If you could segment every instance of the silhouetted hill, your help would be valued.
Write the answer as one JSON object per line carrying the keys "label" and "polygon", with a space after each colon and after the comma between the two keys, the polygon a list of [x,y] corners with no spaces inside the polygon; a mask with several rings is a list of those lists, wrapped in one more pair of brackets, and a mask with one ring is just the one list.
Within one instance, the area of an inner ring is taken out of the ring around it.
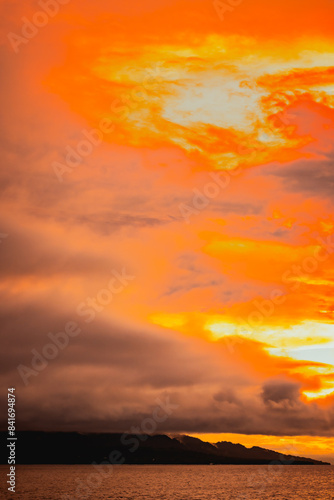
{"label": "silhouetted hill", "polygon": [[[61,433],[30,432],[17,432],[16,453],[18,464],[84,464],[99,463],[154,464],[265,464],[274,463],[298,465],[303,464],[308,465],[315,464],[324,466],[326,462],[321,462],[311,459],[280,454],[276,452],[258,447],[247,448],[241,445],[227,442],[219,442],[215,444],[204,442],[199,439],[183,435],[174,436],[160,435],[152,435],[106,434]],[[2,431],[1,436],[5,443],[7,434]],[[7,457],[3,456],[0,463],[7,463]],[[4,454],[6,448],[2,447]]]}
{"label": "silhouetted hill", "polygon": [[174,437],[181,442],[190,450],[201,450],[205,453],[214,455],[231,460],[229,463],[236,463],[232,461],[236,459],[240,463],[268,463],[275,462],[296,464],[309,463],[321,465],[326,463],[303,457],[299,457],[291,455],[283,455],[277,452],[263,448],[255,446],[248,448],[242,445],[224,441],[215,443],[214,444],[201,441],[199,439],[184,435],[179,436]]}

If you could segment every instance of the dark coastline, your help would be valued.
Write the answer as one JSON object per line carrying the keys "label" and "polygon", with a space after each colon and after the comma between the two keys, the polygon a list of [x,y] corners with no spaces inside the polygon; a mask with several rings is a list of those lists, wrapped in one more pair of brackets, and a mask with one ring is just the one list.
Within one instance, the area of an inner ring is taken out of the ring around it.
{"label": "dark coastline", "polygon": [[[92,434],[76,433],[22,431],[17,433],[17,464],[109,464],[113,465],[128,464],[172,464],[179,465],[183,464],[192,465],[218,464],[263,465],[330,465],[330,463],[318,461],[308,458],[289,455],[283,455],[277,452],[258,447],[247,448],[241,445],[224,442],[213,444],[204,442],[198,439],[187,436],[180,436],[172,437],[165,435],[135,435],[115,433]],[[4,441],[8,438],[6,432],[1,432],[1,436]],[[2,464],[6,464],[8,460],[4,456],[0,458]]]}

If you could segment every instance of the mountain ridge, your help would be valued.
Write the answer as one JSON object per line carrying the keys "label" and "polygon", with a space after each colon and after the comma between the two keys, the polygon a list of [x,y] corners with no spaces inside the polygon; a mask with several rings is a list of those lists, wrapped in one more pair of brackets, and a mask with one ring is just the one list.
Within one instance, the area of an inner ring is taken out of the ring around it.
{"label": "mountain ridge", "polygon": [[328,463],[304,457],[296,456],[289,454],[285,454],[257,446],[253,446],[249,448],[239,443],[238,444],[227,441],[221,441],[214,443],[205,442],[197,438],[185,435],[175,435],[175,439],[180,439],[184,442],[189,442],[189,440],[197,440],[201,442],[215,447],[220,451],[219,455],[224,456],[233,457],[241,459],[246,458],[258,460],[257,459],[267,458],[273,461],[282,462],[282,458],[284,462],[292,461],[309,461],[318,464],[326,464]]}
{"label": "mountain ridge", "polygon": [[[247,449],[244,445],[221,441],[216,443],[209,443],[193,437],[182,434],[173,435],[165,434],[152,434],[89,433],[65,432],[20,431],[16,433],[17,439],[17,464],[97,464],[101,463],[122,464],[247,464],[321,465],[331,465],[327,463],[309,458],[281,454],[278,452],[255,446]],[[1,437],[7,440],[7,433],[1,432]],[[7,463],[7,459],[1,456],[1,463]]]}

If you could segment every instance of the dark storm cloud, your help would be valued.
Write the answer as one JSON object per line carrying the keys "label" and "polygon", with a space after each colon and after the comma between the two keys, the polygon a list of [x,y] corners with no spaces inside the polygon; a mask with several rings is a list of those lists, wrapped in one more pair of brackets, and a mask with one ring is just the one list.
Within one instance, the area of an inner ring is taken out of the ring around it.
{"label": "dark storm cloud", "polygon": [[221,202],[217,202],[212,204],[213,208],[218,212],[222,214],[230,214],[247,215],[251,215],[260,214],[263,209],[260,205],[249,203],[245,203]]}
{"label": "dark storm cloud", "polygon": [[263,387],[262,397],[264,402],[268,403],[272,402],[277,403],[284,401],[294,402],[299,399],[299,390],[300,386],[298,384],[294,384],[287,382],[272,382],[268,381]]}
{"label": "dark storm cloud", "polygon": [[213,396],[214,400],[215,400],[219,402],[227,402],[231,404],[240,404],[239,400],[231,389],[226,389],[224,390],[219,392]]}
{"label": "dark storm cloud", "polygon": [[[79,275],[83,273],[93,274],[97,273],[101,273],[105,274],[105,269],[112,268],[113,264],[109,259],[90,254],[83,249],[80,253],[66,246],[66,239],[60,239],[55,236],[47,238],[45,234],[36,227],[27,229],[21,226],[17,226],[15,221],[11,221],[10,217],[0,219],[0,224],[1,232],[9,233],[5,243],[1,247],[0,272],[2,277],[9,276],[16,276],[33,275],[37,278],[39,276],[66,275]],[[118,265],[116,259],[114,265]]]}
{"label": "dark storm cloud", "polygon": [[104,235],[108,235],[123,227],[127,227],[128,226],[133,228],[148,227],[153,227],[159,225],[167,224],[173,222],[172,218],[147,217],[138,215],[124,213],[110,212],[109,213],[99,214],[90,214],[77,216],[75,221],[79,224],[83,224],[94,231]]}
{"label": "dark storm cloud", "polygon": [[316,161],[312,160],[304,160],[295,162],[288,164],[282,164],[266,169],[267,174],[276,176],[282,179],[285,187],[288,191],[304,193],[313,196],[333,198],[334,186],[334,155],[332,152],[327,160],[320,160]]}
{"label": "dark storm cloud", "polygon": [[[89,325],[71,309],[48,297],[33,299],[18,297],[9,299],[2,295],[0,299],[0,311],[4,342],[1,357],[1,381],[4,386],[16,386],[18,425],[23,429],[102,431],[124,431],[151,416],[157,400],[167,398],[178,407],[158,429],[162,432],[230,432],[252,434],[294,435],[316,434],[327,436],[332,434],[334,422],[334,407],[323,409],[315,405],[306,405],[299,399],[298,385],[286,379],[263,382],[262,392],[257,390],[258,380],[248,374],[245,368],[223,343],[212,344],[200,339],[186,339],[175,333],[157,328],[141,327],[109,320],[101,314]],[[28,379],[29,383],[25,387],[17,369],[18,365],[32,366],[32,348],[41,353],[50,340],[48,333],[63,332],[67,321],[76,321],[81,330],[55,358],[48,361],[46,367]]]}

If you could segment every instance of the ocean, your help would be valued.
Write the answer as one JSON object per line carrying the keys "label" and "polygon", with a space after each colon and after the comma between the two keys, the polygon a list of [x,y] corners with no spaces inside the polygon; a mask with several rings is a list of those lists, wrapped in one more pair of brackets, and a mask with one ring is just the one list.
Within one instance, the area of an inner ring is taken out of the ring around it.
{"label": "ocean", "polygon": [[5,476],[8,472],[8,466],[1,466],[1,498],[20,500],[131,500],[247,500],[277,499],[282,500],[334,500],[334,466],[232,465],[123,465],[119,466],[63,465],[29,465],[16,467],[16,493],[8,493]]}

